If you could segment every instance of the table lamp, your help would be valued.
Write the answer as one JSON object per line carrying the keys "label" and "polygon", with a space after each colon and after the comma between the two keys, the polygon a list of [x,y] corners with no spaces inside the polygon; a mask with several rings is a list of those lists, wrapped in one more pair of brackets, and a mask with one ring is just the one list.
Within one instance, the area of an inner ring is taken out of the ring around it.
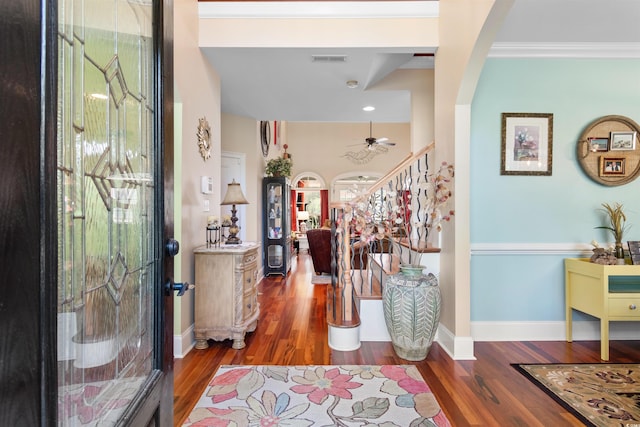
{"label": "table lamp", "polygon": [[249,203],[246,199],[240,187],[240,184],[233,181],[228,186],[227,191],[221,205],[232,205],[231,214],[231,225],[229,228],[229,235],[225,243],[228,244],[239,244],[243,242],[237,237],[239,230],[237,223],[238,218],[237,215],[236,205],[245,204]]}
{"label": "table lamp", "polygon": [[307,230],[307,226],[306,221],[309,220],[310,216],[308,211],[298,211],[297,214],[297,218],[300,223],[299,225],[300,227],[300,231],[302,232],[306,232]]}

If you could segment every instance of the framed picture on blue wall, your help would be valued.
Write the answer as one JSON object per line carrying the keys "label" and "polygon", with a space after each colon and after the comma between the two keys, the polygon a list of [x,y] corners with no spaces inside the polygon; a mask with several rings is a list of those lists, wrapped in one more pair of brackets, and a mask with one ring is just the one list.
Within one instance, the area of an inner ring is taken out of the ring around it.
{"label": "framed picture on blue wall", "polygon": [[502,113],[501,170],[501,175],[545,175],[550,176],[552,172],[552,150],[553,114],[547,113]]}
{"label": "framed picture on blue wall", "polygon": [[621,157],[611,157],[601,156],[600,161],[600,176],[621,175],[625,175],[625,158]]}
{"label": "framed picture on blue wall", "polygon": [[621,150],[619,151],[635,150],[636,140],[636,131],[626,131],[624,132],[611,132],[611,137],[610,150],[614,151]]}
{"label": "framed picture on blue wall", "polygon": [[592,137],[588,139],[590,150],[590,151],[595,152],[604,152],[608,151],[609,147],[609,138]]}

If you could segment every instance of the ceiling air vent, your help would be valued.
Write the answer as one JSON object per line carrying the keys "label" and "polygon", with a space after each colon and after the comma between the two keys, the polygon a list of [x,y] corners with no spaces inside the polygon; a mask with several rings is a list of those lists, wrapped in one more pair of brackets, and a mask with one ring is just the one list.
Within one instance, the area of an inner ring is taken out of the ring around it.
{"label": "ceiling air vent", "polygon": [[347,56],[345,55],[312,55],[312,62],[323,63],[337,63],[346,62]]}

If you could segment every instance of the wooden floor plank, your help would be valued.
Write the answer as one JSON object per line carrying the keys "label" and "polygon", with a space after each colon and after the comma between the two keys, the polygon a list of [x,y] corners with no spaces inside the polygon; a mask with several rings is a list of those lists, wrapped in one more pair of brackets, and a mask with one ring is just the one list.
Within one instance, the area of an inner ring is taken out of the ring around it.
{"label": "wooden floor plank", "polygon": [[[326,309],[327,285],[311,285],[312,265],[308,255],[301,254],[293,260],[292,271],[287,278],[278,277],[263,279],[259,285],[260,318],[255,332],[247,334],[246,347],[240,350],[232,349],[230,340],[219,342],[209,341],[210,347],[204,350],[192,350],[182,359],[176,359],[174,366],[174,425],[181,426],[219,366],[227,364],[246,365],[273,364],[287,365],[332,364],[411,364],[416,366],[424,377],[453,426],[580,426],[580,422],[541,390],[527,380],[512,367],[512,363],[600,363],[600,345],[598,341],[552,342],[474,342],[474,349],[477,360],[453,361],[438,344],[434,344],[426,360],[419,362],[409,362],[399,358],[389,342],[363,342],[360,350],[349,352],[334,351],[328,347]],[[640,341],[610,341],[610,363],[637,363],[640,358]]]}

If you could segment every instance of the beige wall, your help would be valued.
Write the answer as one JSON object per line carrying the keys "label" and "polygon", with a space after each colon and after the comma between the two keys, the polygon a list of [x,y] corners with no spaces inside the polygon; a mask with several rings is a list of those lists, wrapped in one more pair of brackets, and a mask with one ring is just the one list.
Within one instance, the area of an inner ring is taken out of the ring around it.
{"label": "beige wall", "polygon": [[[220,82],[217,73],[203,56],[198,46],[198,21],[197,0],[174,0],[174,79],[177,109],[182,114],[174,118],[177,124],[175,139],[176,160],[181,162],[175,168],[176,195],[175,199],[176,209],[174,221],[180,224],[176,228],[181,234],[174,236],[180,241],[180,253],[174,280],[194,283],[194,264],[193,249],[205,243],[206,216],[219,214],[220,191],[214,184],[214,195],[203,195],[200,191],[200,176],[212,176],[216,183],[220,172],[220,159],[221,143]],[[188,292],[184,297],[175,299],[175,311],[174,324],[175,334],[181,334],[193,324],[193,302],[194,292]],[[198,125],[198,118],[206,117],[211,128],[211,158],[206,161],[199,154],[196,134]],[[210,212],[206,212],[202,209],[206,199],[210,204]]]}
{"label": "beige wall", "polygon": [[444,345],[454,357],[467,358],[473,355],[473,347],[470,324],[470,238],[469,181],[470,108],[478,78],[493,39],[513,0],[440,0],[440,43],[435,63],[435,115],[437,148],[436,153],[437,161],[442,160],[452,161],[456,167],[455,191],[455,215],[452,227],[448,227],[443,231],[440,287],[443,300],[441,323],[451,333]]}
{"label": "beige wall", "polygon": [[245,230],[247,241],[261,241],[261,235],[261,181],[264,165],[259,140],[259,122],[253,119],[229,114],[222,114],[222,150],[228,152],[238,152],[246,155],[246,188],[242,188],[248,203],[245,212],[246,217]]}
{"label": "beige wall", "polygon": [[365,148],[365,138],[369,136],[369,123],[332,123],[310,122],[290,122],[286,123],[288,149],[293,161],[293,168],[292,177],[302,172],[313,172],[321,176],[328,187],[336,176],[348,172],[387,172],[390,167],[398,163],[410,154],[410,127],[408,123],[373,123],[373,137],[386,137],[397,144],[393,147],[389,147],[386,153],[376,155],[370,162],[361,165],[353,163],[344,156],[349,151],[356,152]]}

